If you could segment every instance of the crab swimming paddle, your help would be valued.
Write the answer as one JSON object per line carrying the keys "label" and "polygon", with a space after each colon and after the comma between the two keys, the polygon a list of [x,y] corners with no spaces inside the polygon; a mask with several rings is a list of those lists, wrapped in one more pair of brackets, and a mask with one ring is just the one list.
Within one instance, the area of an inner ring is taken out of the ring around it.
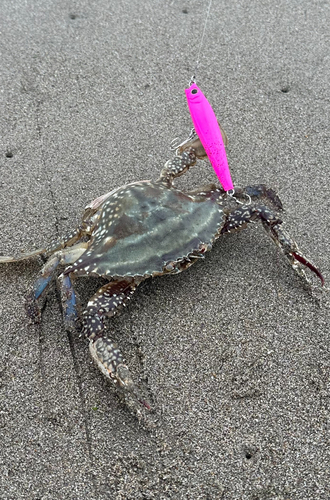
{"label": "crab swimming paddle", "polygon": [[210,104],[197,85],[194,82],[189,88],[185,90],[189,109],[196,133],[201,141],[208,157],[212,165],[217,176],[225,191],[234,189],[230,173],[224,145],[220,129],[214,112]]}

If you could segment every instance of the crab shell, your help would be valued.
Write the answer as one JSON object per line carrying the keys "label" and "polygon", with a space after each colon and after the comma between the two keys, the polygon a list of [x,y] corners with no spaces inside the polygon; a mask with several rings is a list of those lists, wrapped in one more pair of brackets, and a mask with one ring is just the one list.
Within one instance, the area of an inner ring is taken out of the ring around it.
{"label": "crab shell", "polygon": [[219,189],[207,193],[187,194],[163,182],[142,181],[127,185],[97,199],[85,208],[97,210],[98,218],[87,249],[77,261],[65,271],[79,275],[91,275],[108,276],[113,278],[128,277],[146,277],[179,272],[183,269],[182,265],[186,261],[188,267],[191,258],[198,257],[211,247],[223,224],[225,215],[217,200],[219,196]]}

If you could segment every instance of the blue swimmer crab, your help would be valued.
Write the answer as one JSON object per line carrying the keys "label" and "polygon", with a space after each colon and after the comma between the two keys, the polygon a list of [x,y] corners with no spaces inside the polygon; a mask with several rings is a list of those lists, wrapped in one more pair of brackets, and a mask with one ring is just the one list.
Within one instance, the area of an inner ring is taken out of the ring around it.
{"label": "blue swimmer crab", "polygon": [[296,272],[305,279],[304,265],[312,271],[325,283],[321,273],[301,252],[296,243],[283,228],[278,213],[282,208],[282,203],[276,193],[262,184],[235,189],[235,197],[229,195],[220,187],[213,184],[188,192],[177,189],[173,184],[174,179],[182,175],[199,160],[207,156],[197,136],[182,144],[176,151],[176,156],[165,164],[158,180],[135,182],[113,190],[88,204],[77,229],[43,249],[17,257],[0,257],[0,263],[14,262],[42,254],[48,259],[27,299],[26,307],[28,315],[35,321],[40,321],[40,306],[58,266],[67,265],[58,278],[61,292],[64,322],[68,329],[76,328],[78,317],[76,305],[76,296],[71,279],[80,276],[97,276],[107,278],[108,282],[99,289],[89,301],[82,315],[82,332],[89,341],[89,346],[92,357],[103,374],[114,382],[124,395],[149,408],[148,404],[142,398],[140,389],[133,381],[120,349],[106,335],[105,318],[113,316],[125,305],[141,282],[150,277],[179,273],[187,269],[206,253],[220,236],[243,228],[256,219],[261,221],[266,231],[278,246]]}

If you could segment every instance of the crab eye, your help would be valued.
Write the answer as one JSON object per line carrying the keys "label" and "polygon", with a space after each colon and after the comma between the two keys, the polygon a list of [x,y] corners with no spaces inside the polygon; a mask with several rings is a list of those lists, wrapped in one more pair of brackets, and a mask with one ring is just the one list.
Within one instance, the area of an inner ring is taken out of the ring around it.
{"label": "crab eye", "polygon": [[191,94],[197,94],[198,92],[198,90],[197,89],[193,89],[191,92]]}

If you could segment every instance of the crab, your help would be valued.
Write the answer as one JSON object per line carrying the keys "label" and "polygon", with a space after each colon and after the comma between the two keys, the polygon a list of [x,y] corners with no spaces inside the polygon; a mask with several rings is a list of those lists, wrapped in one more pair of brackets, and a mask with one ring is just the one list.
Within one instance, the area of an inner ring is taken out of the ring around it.
{"label": "crab", "polygon": [[259,220],[269,235],[278,246],[294,270],[302,277],[307,280],[304,268],[308,268],[319,277],[323,286],[324,280],[320,271],[304,256],[293,239],[282,227],[282,221],[278,214],[282,209],[282,204],[276,193],[262,184],[235,189],[235,195],[225,192],[219,185],[211,184],[192,191],[183,191],[174,186],[173,180],[184,174],[200,159],[205,159],[206,153],[197,136],[187,140],[178,147],[175,157],[166,163],[158,179],[131,183],[113,190],[89,203],[85,209],[80,225],[74,230],[45,248],[17,257],[0,257],[0,263],[8,263],[30,258],[42,254],[47,260],[38,279],[27,297],[26,306],[27,313],[33,321],[38,322],[41,316],[41,305],[59,266],[66,266],[57,277],[61,294],[64,323],[69,330],[77,328],[78,319],[76,294],[72,283],[74,279],[81,276],[96,276],[106,278],[107,282],[89,300],[81,318],[81,332],[88,340],[91,355],[101,372],[116,385],[124,395],[149,408],[149,404],[143,399],[139,385],[134,382],[120,349],[106,334],[106,318],[114,316],[128,302],[139,285],[147,278],[180,273],[205,256],[219,237],[244,228],[253,221]]}

